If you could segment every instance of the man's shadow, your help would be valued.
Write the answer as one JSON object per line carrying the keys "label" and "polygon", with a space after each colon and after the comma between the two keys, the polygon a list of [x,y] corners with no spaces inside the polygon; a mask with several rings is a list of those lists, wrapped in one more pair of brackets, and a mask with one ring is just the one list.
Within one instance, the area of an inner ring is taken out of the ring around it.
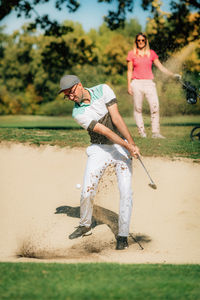
{"label": "man's shadow", "polygon": [[[93,214],[91,227],[94,228],[99,225],[104,224],[106,224],[111,230],[115,236],[116,238],[118,234],[118,214],[112,211],[102,207],[95,205],[93,207]],[[75,207],[69,206],[61,206],[56,208],[56,210],[55,214],[65,214],[68,216],[76,218],[80,218],[80,206]],[[152,240],[146,235],[136,234],[138,235],[134,235],[134,238],[135,242],[143,242],[148,243]]]}

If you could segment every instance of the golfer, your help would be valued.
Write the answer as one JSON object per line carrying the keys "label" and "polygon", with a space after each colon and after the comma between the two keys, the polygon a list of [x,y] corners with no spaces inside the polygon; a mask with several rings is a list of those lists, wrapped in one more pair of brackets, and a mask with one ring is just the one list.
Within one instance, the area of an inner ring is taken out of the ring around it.
{"label": "golfer", "polygon": [[118,110],[116,97],[112,89],[106,84],[102,84],[89,88],[84,88],[78,77],[74,75],[64,75],[60,81],[60,89],[59,93],[64,93],[64,98],[67,98],[75,103],[72,114],[73,118],[90,134],[91,144],[86,151],[88,157],[84,177],[83,187],[81,192],[80,207],[80,223],[78,227],[68,238],[73,239],[91,233],[91,222],[93,210],[93,201],[95,196],[98,183],[106,168],[110,165],[114,165],[116,171],[120,196],[119,220],[118,224],[119,228],[117,239],[116,249],[121,250],[128,247],[128,243],[127,238],[129,234],[129,227],[132,209],[132,165],[131,161],[132,157],[137,158],[139,154],[139,150],[134,141]]}
{"label": "golfer", "polygon": [[137,33],[132,50],[128,52],[127,59],[127,73],[128,89],[128,93],[133,96],[134,110],[134,117],[139,133],[141,137],[146,138],[146,134],[142,114],[142,108],[143,98],[145,95],[150,107],[151,117],[152,134],[152,138],[166,138],[160,134],[159,111],[159,102],[155,84],[153,80],[154,76],[152,72],[152,63],[162,72],[169,76],[173,76],[176,78],[180,79],[181,75],[173,73],[164,67],[159,60],[157,55],[154,51],[150,49],[147,37],[144,33]]}

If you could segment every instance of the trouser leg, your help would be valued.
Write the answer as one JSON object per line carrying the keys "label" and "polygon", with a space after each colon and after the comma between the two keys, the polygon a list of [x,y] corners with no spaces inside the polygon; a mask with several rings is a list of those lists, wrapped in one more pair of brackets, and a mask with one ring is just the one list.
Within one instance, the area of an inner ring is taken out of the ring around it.
{"label": "trouser leg", "polygon": [[159,101],[158,97],[155,83],[153,81],[149,81],[149,83],[146,87],[146,89],[145,94],[150,107],[151,117],[152,133],[159,133],[160,131],[159,113]]}
{"label": "trouser leg", "polygon": [[[121,154],[118,154],[118,159],[116,163],[116,171],[118,183],[120,194],[119,216],[119,220],[118,222],[119,228],[118,235],[121,236],[128,236],[129,234],[129,229],[132,211],[133,200],[132,183],[132,161],[131,159],[127,157],[126,159],[120,157]],[[120,148],[120,145],[116,147]]]}
{"label": "trouser leg", "polygon": [[141,135],[145,133],[144,124],[142,114],[142,109],[143,97],[144,95],[142,91],[141,90],[139,81],[133,80],[131,86],[132,86],[133,96],[133,103],[134,109],[133,113],[134,117],[138,130],[139,134],[141,134]]}
{"label": "trouser leg", "polygon": [[89,227],[91,224],[93,209],[93,203],[99,181],[105,170],[107,165],[106,161],[108,160],[108,156],[106,152],[102,151],[100,147],[93,145],[92,145],[87,148],[87,153],[88,157],[86,166],[85,171],[82,192],[81,191],[80,208],[80,226],[84,226]]}
{"label": "trouser leg", "polygon": [[88,159],[85,171],[83,189],[82,188],[80,207],[80,226],[84,226],[89,227],[91,223],[93,208],[93,201],[95,196],[98,183],[104,172],[107,167],[111,164],[115,165],[118,182],[118,185],[120,193],[119,218],[119,228],[118,235],[123,236],[128,236],[129,232],[129,228],[132,210],[132,165],[131,160],[128,156],[128,152],[124,148],[116,144],[112,146],[104,146],[106,145],[99,146],[93,145],[87,148]]}

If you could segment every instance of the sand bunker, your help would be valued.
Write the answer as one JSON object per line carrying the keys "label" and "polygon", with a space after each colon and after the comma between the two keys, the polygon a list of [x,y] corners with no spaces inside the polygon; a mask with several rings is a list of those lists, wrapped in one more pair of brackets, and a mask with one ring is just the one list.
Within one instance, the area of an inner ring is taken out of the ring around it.
{"label": "sand bunker", "polygon": [[[115,174],[112,168],[107,171],[100,183],[96,197],[93,218],[93,234],[87,237],[69,240],[68,236],[78,226],[80,213],[79,200],[81,190],[76,188],[77,183],[82,184],[84,170],[87,157],[84,149],[62,149],[50,146],[38,148],[19,144],[0,144],[0,261],[46,261],[69,262],[109,262],[132,263],[200,263],[200,187],[199,183],[200,165],[188,159],[144,158],[142,159],[159,189],[154,190],[149,187],[149,180],[138,161],[133,160],[133,179],[134,201],[130,230],[134,237],[129,237],[129,249],[122,251],[115,251],[115,236],[117,232],[119,197]],[[140,245],[145,248],[142,251]]]}

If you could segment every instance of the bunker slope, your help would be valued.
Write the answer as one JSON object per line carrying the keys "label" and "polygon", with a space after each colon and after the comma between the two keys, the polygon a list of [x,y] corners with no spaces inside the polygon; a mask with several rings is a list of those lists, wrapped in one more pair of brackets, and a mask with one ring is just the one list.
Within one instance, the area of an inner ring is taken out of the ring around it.
{"label": "bunker slope", "polygon": [[[84,149],[59,148],[51,146],[36,147],[19,144],[6,144],[0,143],[0,261],[6,261],[67,262],[108,262],[131,263],[200,263],[200,186],[199,182],[200,164],[188,159],[178,159],[143,157],[143,161],[150,174],[157,186],[157,190],[153,190],[148,186],[149,180],[139,161],[133,159],[133,183],[134,199],[130,230],[134,238],[129,237],[129,248],[122,251],[115,251],[115,237],[117,230],[119,195],[114,168],[108,168],[100,182],[95,200],[92,235],[70,241],[67,236],[74,231],[79,222],[80,209],[79,204],[81,189],[77,189],[76,185],[82,183],[87,156]],[[143,246],[143,251],[136,240]]]}

